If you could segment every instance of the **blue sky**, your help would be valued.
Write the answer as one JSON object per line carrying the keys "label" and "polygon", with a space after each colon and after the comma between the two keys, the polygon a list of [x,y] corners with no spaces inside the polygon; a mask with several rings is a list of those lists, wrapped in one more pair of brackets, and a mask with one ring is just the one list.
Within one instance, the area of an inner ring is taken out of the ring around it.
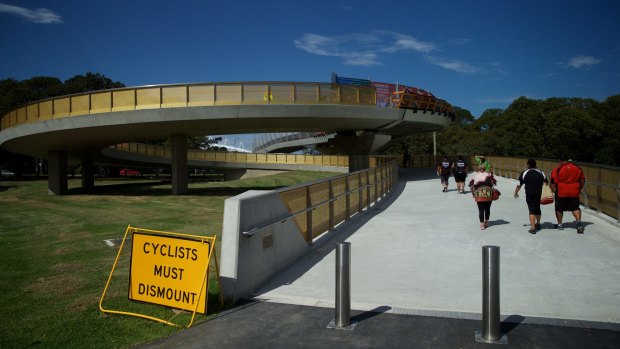
{"label": "blue sky", "polygon": [[75,0],[57,1],[0,0],[0,78],[28,79],[34,76],[54,76],[64,80],[78,74],[97,72],[129,86],[172,83],[242,81],[308,81],[329,82],[332,71],[340,75],[421,87],[457,106],[470,110],[476,117],[489,108],[505,108],[518,96],[540,99],[551,97],[586,97],[600,100],[620,92],[620,2],[615,0],[570,1],[518,0],[395,2],[351,0],[269,1],[79,1]]}

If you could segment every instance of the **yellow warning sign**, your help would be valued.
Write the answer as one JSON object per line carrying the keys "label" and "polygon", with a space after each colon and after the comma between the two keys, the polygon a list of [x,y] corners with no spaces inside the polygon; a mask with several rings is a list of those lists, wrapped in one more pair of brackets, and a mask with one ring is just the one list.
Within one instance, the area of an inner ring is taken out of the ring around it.
{"label": "yellow warning sign", "polygon": [[[124,236],[106,284],[99,302],[99,309],[105,313],[133,316],[156,321],[173,326],[181,326],[171,321],[176,315],[168,320],[153,316],[134,312],[104,308],[103,303],[126,242],[131,240],[131,253],[128,300],[156,304],[189,311],[193,314],[187,327],[192,326],[196,313],[207,314],[210,263],[212,256],[215,264],[216,278],[219,286],[219,270],[216,256],[214,252],[216,237],[201,236],[151,230],[144,229],[128,226]],[[220,302],[223,306],[222,294],[220,289]]]}
{"label": "yellow warning sign", "polygon": [[175,308],[206,314],[206,308],[205,304],[206,296],[205,274],[209,263],[211,248],[211,241],[197,241],[193,239],[147,234],[135,231],[132,235],[132,247],[130,273],[129,299],[162,305]]}

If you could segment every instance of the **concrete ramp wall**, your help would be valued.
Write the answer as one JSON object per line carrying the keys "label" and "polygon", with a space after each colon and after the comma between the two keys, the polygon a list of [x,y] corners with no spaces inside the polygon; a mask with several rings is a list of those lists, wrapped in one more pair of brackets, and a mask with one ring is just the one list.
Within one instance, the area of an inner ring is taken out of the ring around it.
{"label": "concrete ramp wall", "polygon": [[276,224],[268,228],[257,231],[253,236],[247,236],[242,233],[256,227],[261,227],[285,218],[290,214],[275,191],[260,191],[252,190],[225,200],[221,253],[221,268],[220,272],[222,291],[226,299],[235,302],[251,294],[262,286],[276,274],[307,253],[310,249],[293,220],[287,220]]}

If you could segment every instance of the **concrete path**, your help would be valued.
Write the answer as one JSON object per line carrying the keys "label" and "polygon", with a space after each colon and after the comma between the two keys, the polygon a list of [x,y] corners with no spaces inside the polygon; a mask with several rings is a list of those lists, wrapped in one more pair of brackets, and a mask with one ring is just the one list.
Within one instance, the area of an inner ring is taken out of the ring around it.
{"label": "concrete path", "polygon": [[424,315],[469,319],[480,319],[482,299],[481,273],[482,245],[500,245],[501,265],[501,312],[504,318],[512,316],[524,317],[526,323],[542,323],[604,328],[606,323],[617,330],[620,319],[620,228],[608,218],[601,217],[588,210],[583,210],[583,221],[586,226],[585,234],[577,235],[571,213],[565,214],[565,230],[554,230],[555,218],[552,205],[543,206],[543,229],[533,236],[528,233],[529,223],[523,188],[519,200],[511,197],[517,181],[498,177],[498,187],[503,194],[491,207],[491,226],[484,231],[479,228],[476,205],[470,194],[457,194],[452,178],[449,193],[442,193],[439,180],[431,170],[409,170],[401,172],[399,186],[391,197],[356,219],[341,225],[326,238],[316,242],[313,253],[284,271],[255,295],[257,299],[283,303],[333,308],[335,288],[335,244],[344,240],[351,243],[352,309],[362,311],[380,310],[385,313]]}

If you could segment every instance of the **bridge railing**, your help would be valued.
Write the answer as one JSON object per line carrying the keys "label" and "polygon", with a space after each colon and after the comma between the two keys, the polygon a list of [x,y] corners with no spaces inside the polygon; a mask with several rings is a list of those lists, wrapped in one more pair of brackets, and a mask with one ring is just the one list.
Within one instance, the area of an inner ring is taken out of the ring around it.
{"label": "bridge railing", "polygon": [[[581,203],[586,207],[614,218],[620,223],[620,168],[588,163],[575,162],[583,171],[586,178],[586,182],[583,190],[580,196]],[[493,169],[494,173],[500,176],[510,178],[517,179],[520,173],[526,169],[526,164],[527,158],[523,157],[501,157],[491,156],[486,158]],[[553,170],[558,166],[558,160],[540,159],[536,159],[537,167],[549,176]]]}
{"label": "bridge railing", "polygon": [[376,167],[307,184],[283,188],[277,191],[279,197],[286,207],[289,213],[288,217],[266,225],[253,228],[243,233],[243,235],[252,236],[257,232],[288,220],[293,220],[301,233],[305,241],[310,244],[314,239],[342,222],[350,219],[353,215],[361,212],[372,204],[377,202],[388,193],[393,190],[398,181],[398,165],[394,157],[383,157],[386,162]]}
{"label": "bridge railing", "polygon": [[[617,223],[620,223],[620,168],[616,167],[587,163],[575,162],[583,171],[586,178],[585,186],[580,196],[580,201],[584,206],[605,214],[616,219]],[[486,159],[489,163],[494,174],[500,176],[508,178],[517,179],[522,171],[526,169],[527,157],[513,157],[487,156]],[[426,168],[436,168],[438,163],[441,159],[441,156],[425,155],[412,155],[410,161],[411,167]],[[558,160],[542,159],[536,159],[537,167],[549,176],[554,168],[558,166]],[[466,158],[469,160],[470,170],[474,170],[475,160],[473,156]],[[456,157],[452,156],[450,161],[454,161]]]}
{"label": "bridge railing", "polygon": [[83,115],[132,110],[204,106],[240,105],[293,104],[334,104],[376,106],[376,91],[371,86],[359,86],[304,82],[238,82],[236,83],[205,83],[145,86],[96,91],[52,98],[31,103],[3,115],[0,121],[0,130],[26,123]]}
{"label": "bridge railing", "polygon": [[[187,153],[188,160],[241,163],[250,164],[277,164],[310,165],[344,167],[349,167],[349,160],[347,155],[316,155],[264,153],[249,153],[223,152],[195,149],[189,149]],[[173,150],[169,147],[139,143],[124,143],[112,146],[111,148],[118,151],[123,151],[148,156],[171,159]],[[379,156],[371,155],[369,158],[369,167],[374,168],[385,164],[395,159],[395,156]]]}

